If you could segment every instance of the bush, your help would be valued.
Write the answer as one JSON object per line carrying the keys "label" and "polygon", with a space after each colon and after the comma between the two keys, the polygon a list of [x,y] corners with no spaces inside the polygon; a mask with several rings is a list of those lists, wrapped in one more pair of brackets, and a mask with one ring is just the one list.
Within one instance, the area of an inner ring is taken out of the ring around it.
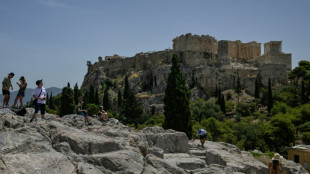
{"label": "bush", "polygon": [[232,102],[227,101],[225,104],[225,106],[226,112],[230,112],[233,111],[234,107],[234,103]]}
{"label": "bush", "polygon": [[304,132],[303,134],[303,138],[302,139],[304,143],[309,144],[310,144],[310,132]]}
{"label": "bush", "polygon": [[46,104],[46,111],[47,113],[57,115],[57,111],[55,110],[50,109]]}
{"label": "bush", "polygon": [[165,118],[164,114],[158,114],[160,115],[155,115],[150,117],[144,124],[138,125],[138,129],[140,130],[146,127],[152,127],[157,126],[162,127],[162,126],[164,122]]}
{"label": "bush", "polygon": [[95,104],[87,104],[87,111],[89,116],[92,116],[97,114],[99,110],[99,106]]}
{"label": "bush", "polygon": [[249,116],[253,115],[254,111],[255,113],[256,104],[254,103],[247,104],[245,103],[239,103],[237,107],[237,112],[241,114],[241,116]]}

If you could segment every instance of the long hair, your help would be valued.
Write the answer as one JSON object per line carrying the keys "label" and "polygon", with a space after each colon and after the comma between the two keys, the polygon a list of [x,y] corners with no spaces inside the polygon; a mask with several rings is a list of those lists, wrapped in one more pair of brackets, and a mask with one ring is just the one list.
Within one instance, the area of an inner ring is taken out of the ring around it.
{"label": "long hair", "polygon": [[24,82],[26,81],[23,75],[22,77],[21,75],[20,80]]}
{"label": "long hair", "polygon": [[273,170],[277,171],[278,165],[279,165],[279,161],[278,160],[274,160],[272,161],[273,165]]}

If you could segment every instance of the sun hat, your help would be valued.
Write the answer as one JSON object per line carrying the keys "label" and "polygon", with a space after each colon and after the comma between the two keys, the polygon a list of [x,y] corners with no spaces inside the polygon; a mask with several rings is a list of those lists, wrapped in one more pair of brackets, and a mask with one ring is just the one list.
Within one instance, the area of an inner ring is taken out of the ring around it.
{"label": "sun hat", "polygon": [[[275,160],[280,162],[280,160],[281,162],[283,158],[279,153],[275,153],[273,159],[272,157],[272,161]],[[282,158],[281,159],[281,157],[282,157]]]}

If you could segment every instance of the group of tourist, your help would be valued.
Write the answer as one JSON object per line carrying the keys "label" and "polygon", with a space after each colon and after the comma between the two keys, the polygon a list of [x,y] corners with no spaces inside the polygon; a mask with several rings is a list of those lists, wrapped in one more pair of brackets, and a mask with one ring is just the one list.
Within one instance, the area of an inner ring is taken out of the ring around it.
{"label": "group of tourist", "polygon": [[[46,99],[47,93],[44,87],[43,86],[43,80],[37,80],[36,83],[37,86],[32,93],[34,101],[35,111],[30,121],[31,123],[36,116],[39,110],[41,111],[41,118],[44,119],[44,117],[46,110]],[[12,72],[11,72],[4,79],[2,82],[2,92],[4,96],[3,103],[3,108],[7,108],[11,106],[9,106],[10,94],[10,89],[13,90],[13,85],[12,87],[11,79],[16,75]],[[20,87],[18,88],[20,88],[13,104],[12,107],[16,107],[18,100],[20,101],[20,107],[24,107],[23,103],[23,99],[25,95],[25,91],[27,86],[27,83],[24,76],[21,76],[19,80],[20,82],[15,83]],[[87,121],[88,125],[92,125],[86,110],[83,107],[84,102],[82,101],[81,100],[78,107],[77,114],[85,117],[85,121]],[[103,121],[108,119],[108,114],[104,111],[103,106],[100,106],[97,119]]]}

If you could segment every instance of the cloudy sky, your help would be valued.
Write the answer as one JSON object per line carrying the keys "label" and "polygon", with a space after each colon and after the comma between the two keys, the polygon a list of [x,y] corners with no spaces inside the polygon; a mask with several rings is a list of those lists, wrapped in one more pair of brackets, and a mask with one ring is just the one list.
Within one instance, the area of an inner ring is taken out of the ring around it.
{"label": "cloudy sky", "polygon": [[117,54],[130,57],[140,52],[157,51],[172,48],[172,39],[182,34],[191,33],[201,35],[210,35],[219,40],[240,40],[244,42],[256,41],[260,43],[265,43],[272,40],[282,40],[282,50],[286,53],[292,53],[293,67],[301,60],[310,60],[310,9],[310,0],[291,1],[285,0],[262,0],[258,1],[240,0],[191,0],[93,0],[0,0],[0,75],[1,81],[11,71],[16,75],[12,81],[17,90],[15,83],[21,75],[25,76],[30,87],[35,87],[36,79],[43,79],[46,87],[64,87],[69,81],[72,86],[76,83],[80,86],[87,71],[86,61],[96,62],[99,56],[103,56]]}

